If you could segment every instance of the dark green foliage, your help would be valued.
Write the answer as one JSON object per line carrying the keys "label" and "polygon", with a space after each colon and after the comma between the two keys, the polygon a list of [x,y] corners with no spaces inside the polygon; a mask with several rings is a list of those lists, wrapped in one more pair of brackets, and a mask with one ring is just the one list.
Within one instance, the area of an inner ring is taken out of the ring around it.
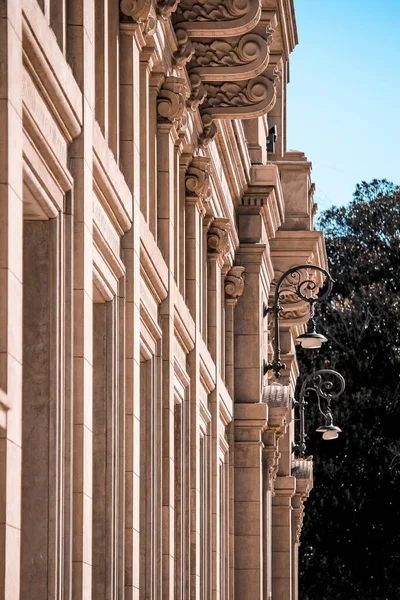
{"label": "dark green foliage", "polygon": [[309,406],[307,416],[307,451],[314,456],[314,489],[307,503],[300,552],[300,599],[306,600],[400,600],[400,255],[400,189],[386,180],[357,185],[353,200],[348,207],[331,208],[323,213],[319,224],[325,233],[330,270],[335,282],[333,299],[322,307],[318,319],[318,330],[326,334],[330,341],[312,356],[303,350],[300,355],[302,373],[323,367],[334,368],[346,378],[346,391],[333,409],[335,422],[343,431],[338,440],[325,442],[314,431],[320,423],[315,407]]}

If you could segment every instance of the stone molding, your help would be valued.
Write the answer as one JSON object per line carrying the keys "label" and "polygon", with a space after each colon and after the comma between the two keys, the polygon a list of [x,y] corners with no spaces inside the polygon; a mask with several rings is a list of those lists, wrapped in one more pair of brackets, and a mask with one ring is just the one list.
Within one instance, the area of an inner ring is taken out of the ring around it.
{"label": "stone molding", "polygon": [[[24,64],[41,94],[46,100],[47,106],[67,141],[70,142],[80,134],[83,121],[82,94],[77,83],[74,78],[71,69],[59,67],[64,63],[62,53],[54,36],[46,35],[47,24],[45,16],[36,3],[25,3],[22,22],[22,40],[25,57]],[[32,31],[31,22],[40,23],[41,26]]]}

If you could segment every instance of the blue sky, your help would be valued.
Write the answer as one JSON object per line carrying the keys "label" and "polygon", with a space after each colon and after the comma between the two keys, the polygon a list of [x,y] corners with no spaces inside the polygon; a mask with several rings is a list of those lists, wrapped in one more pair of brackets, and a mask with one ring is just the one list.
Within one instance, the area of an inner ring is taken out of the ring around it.
{"label": "blue sky", "polygon": [[315,198],[320,211],[334,204],[345,204],[350,201],[356,182],[376,178],[386,178],[400,184],[400,0],[295,0],[295,5],[299,43],[292,54],[290,64],[290,82],[288,88],[288,148],[304,151],[309,160],[313,162],[313,180],[316,184]]}

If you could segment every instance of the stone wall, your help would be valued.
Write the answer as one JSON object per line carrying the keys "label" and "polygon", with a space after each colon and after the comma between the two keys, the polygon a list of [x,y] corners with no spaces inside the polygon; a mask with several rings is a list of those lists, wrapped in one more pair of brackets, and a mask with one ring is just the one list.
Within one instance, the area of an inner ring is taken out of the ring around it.
{"label": "stone wall", "polygon": [[[308,319],[302,302],[284,312],[281,327],[284,368],[279,388],[264,371],[274,333],[264,312],[275,278],[294,264],[312,262],[327,266],[322,235],[313,229],[311,166],[302,152],[286,152],[286,92],[289,54],[298,42],[292,0],[202,0],[121,0],[1,0],[0,5],[0,573],[0,600],[144,600],[153,599],[198,600],[297,600],[297,555],[304,503],[312,483],[312,466],[293,463],[293,425],[291,399],[298,373],[293,340]],[[276,125],[279,137],[267,152],[267,135]]]}

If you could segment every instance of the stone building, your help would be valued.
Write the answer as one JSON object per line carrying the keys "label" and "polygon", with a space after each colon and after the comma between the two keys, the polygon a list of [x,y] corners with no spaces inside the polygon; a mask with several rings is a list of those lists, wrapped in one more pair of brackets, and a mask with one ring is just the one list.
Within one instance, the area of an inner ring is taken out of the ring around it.
{"label": "stone building", "polygon": [[280,330],[286,367],[278,387],[264,371],[273,336],[265,310],[276,275],[299,263],[326,264],[323,236],[313,229],[314,206],[309,163],[303,153],[286,149],[286,94],[290,53],[297,42],[293,0],[77,0],[0,0],[0,600],[188,600],[297,600],[297,555],[304,503],[312,484],[312,462],[294,458],[291,399],[298,374],[293,341],[307,319],[301,302],[284,311]]}

